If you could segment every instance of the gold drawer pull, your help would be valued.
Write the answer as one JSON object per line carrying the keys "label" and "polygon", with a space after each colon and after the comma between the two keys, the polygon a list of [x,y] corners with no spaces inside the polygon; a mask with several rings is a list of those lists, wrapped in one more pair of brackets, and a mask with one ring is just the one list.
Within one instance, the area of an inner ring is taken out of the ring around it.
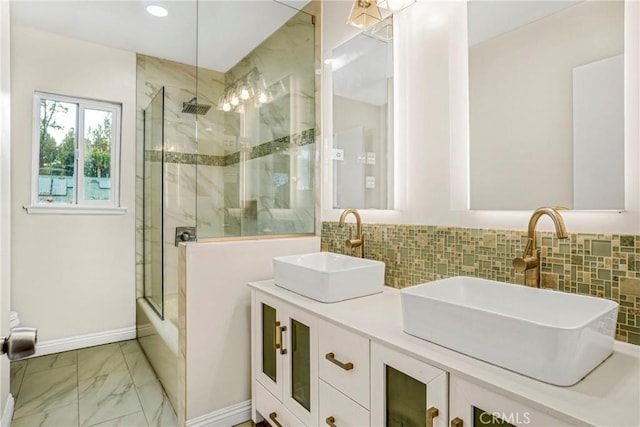
{"label": "gold drawer pull", "polygon": [[330,426],[331,427],[337,427],[335,423],[335,418],[333,416],[329,416],[331,417],[326,418],[326,424]]}
{"label": "gold drawer pull", "polygon": [[282,427],[282,424],[279,423],[276,418],[277,418],[277,413],[275,412],[273,412],[269,414],[270,421],[271,419],[276,426],[277,427]]}
{"label": "gold drawer pull", "polygon": [[281,326],[280,322],[276,321],[274,324],[274,340],[275,346],[274,344],[275,349],[280,349],[280,354],[283,355],[287,353],[287,350],[283,346],[283,332],[287,331],[287,326]]}
{"label": "gold drawer pull", "polygon": [[426,421],[427,427],[433,427],[433,424],[434,418],[438,416],[439,412],[438,408],[432,407],[427,410],[427,416]]}
{"label": "gold drawer pull", "polygon": [[352,370],[354,367],[353,363],[349,362],[345,363],[339,361],[339,360],[335,359],[335,357],[334,353],[327,353],[325,356],[326,359],[338,366],[347,371]]}
{"label": "gold drawer pull", "polygon": [[455,417],[455,418],[451,420],[450,426],[453,427],[463,427],[463,420],[458,417]]}

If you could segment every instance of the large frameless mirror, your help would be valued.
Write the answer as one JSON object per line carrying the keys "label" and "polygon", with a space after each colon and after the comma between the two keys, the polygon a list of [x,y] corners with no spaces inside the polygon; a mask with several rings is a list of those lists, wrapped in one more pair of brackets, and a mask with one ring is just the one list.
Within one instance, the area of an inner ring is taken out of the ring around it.
{"label": "large frameless mirror", "polygon": [[470,162],[470,209],[505,210],[528,210],[540,206],[562,206],[578,210],[624,210],[624,1],[562,1],[552,2],[530,1],[474,1],[468,3]]}
{"label": "large frameless mirror", "polygon": [[395,162],[394,117],[394,91],[393,16],[388,10],[380,8],[380,20],[375,19],[373,24],[364,29],[346,23],[352,12],[353,2],[325,2],[323,6],[323,77],[323,102],[324,106],[323,129],[325,144],[323,148],[325,184],[323,188],[323,204],[325,210],[336,210],[348,208],[369,209],[394,209]]}
{"label": "large frameless mirror", "polygon": [[360,33],[334,49],[330,61],[333,92],[332,100],[333,116],[333,143],[331,152],[333,167],[333,208],[386,209],[392,208],[393,198],[393,74],[392,17],[388,17],[370,31]]}

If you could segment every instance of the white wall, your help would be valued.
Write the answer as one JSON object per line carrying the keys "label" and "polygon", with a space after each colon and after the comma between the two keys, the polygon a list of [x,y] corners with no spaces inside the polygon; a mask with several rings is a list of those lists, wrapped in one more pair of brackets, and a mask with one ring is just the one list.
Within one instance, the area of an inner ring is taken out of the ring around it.
{"label": "white wall", "polygon": [[[6,337],[9,333],[9,317],[11,290],[10,286],[11,272],[11,256],[10,252],[11,228],[11,199],[10,174],[11,170],[10,109],[10,55],[9,51],[10,35],[9,2],[1,1],[0,6],[0,334]],[[5,402],[11,402],[9,395],[9,360],[3,356],[0,360],[0,416],[3,427],[8,426],[12,409],[5,406]]]}
{"label": "white wall", "polygon": [[[623,54],[573,68],[573,206],[577,209],[618,209],[624,205],[624,62]],[[597,172],[606,171],[606,174]]]}
{"label": "white wall", "polygon": [[[396,151],[404,164],[396,165],[397,176],[396,197],[404,202],[397,211],[365,210],[361,212],[364,222],[375,223],[420,224],[525,230],[532,211],[468,211],[468,114],[466,4],[462,2],[441,2],[419,1],[395,16],[394,43],[396,100],[394,141],[400,141]],[[625,37],[625,83],[627,88],[625,133],[626,147],[626,211],[622,213],[602,212],[562,212],[569,232],[601,232],[631,234],[640,234],[639,200],[640,194],[638,133],[640,92],[638,82],[640,72],[638,34],[640,21],[637,1],[626,4],[625,25],[628,31]],[[325,202],[322,213],[322,221],[337,221],[340,211],[332,210]],[[543,219],[538,226],[542,230],[552,230],[552,222]],[[327,164],[326,156],[323,160],[323,186],[327,185],[326,172]],[[324,145],[328,146],[326,129]],[[326,113],[322,125],[327,124]]]}
{"label": "white wall", "polygon": [[[11,29],[12,115],[12,309],[19,311],[22,324],[39,328],[39,343],[135,326],[135,129],[136,61],[135,54],[15,25]],[[22,207],[30,204],[32,149],[33,90],[118,102],[122,103],[121,206],[129,208],[124,215],[28,215]]]}
{"label": "white wall", "polygon": [[314,236],[283,239],[270,239],[186,244],[186,342],[184,329],[180,330],[181,353],[186,349],[186,394],[187,398],[186,419],[190,420],[247,401],[251,398],[250,389],[250,293],[247,283],[251,281],[273,279],[272,258],[278,256],[319,251],[319,238]]}

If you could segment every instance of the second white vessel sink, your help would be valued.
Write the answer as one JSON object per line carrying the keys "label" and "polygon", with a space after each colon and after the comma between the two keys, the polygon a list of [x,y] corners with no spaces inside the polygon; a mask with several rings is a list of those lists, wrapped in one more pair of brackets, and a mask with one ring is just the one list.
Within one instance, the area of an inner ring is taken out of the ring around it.
{"label": "second white vessel sink", "polygon": [[320,252],[307,254],[277,257],[273,259],[274,277],[276,285],[321,302],[336,302],[344,300],[382,292],[384,288],[384,276],[385,266],[383,262],[327,252]]}
{"label": "second white vessel sink", "polygon": [[618,304],[610,300],[528,287],[469,277],[453,277],[403,289],[401,293],[401,298],[404,332],[496,365],[554,385],[567,386],[575,384],[603,361],[612,353],[618,308]]}

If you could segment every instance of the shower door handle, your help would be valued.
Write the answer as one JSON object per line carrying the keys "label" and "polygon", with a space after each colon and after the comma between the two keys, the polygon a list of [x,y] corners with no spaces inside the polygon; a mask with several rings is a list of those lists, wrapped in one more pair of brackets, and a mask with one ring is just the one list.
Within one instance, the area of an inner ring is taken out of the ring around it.
{"label": "shower door handle", "polygon": [[30,327],[16,327],[11,330],[11,334],[7,337],[0,337],[0,354],[7,354],[7,357],[11,360],[21,359],[33,355],[35,352],[35,348],[37,341],[37,329]]}

